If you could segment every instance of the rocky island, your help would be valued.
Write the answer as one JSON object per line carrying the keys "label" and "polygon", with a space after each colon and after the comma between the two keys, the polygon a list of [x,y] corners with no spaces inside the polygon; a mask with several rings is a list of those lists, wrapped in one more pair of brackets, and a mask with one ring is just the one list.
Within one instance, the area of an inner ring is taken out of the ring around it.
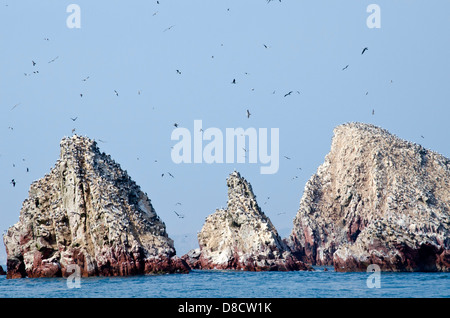
{"label": "rocky island", "polygon": [[110,156],[100,152],[95,141],[75,135],[69,138],[64,138],[60,144],[60,156],[55,165],[45,177],[31,184],[28,197],[23,203],[18,223],[9,228],[3,238],[7,254],[7,278],[34,277],[55,277],[68,275],[67,266],[73,264],[79,265],[81,276],[120,276],[153,273],[165,273],[188,272],[189,268],[183,260],[177,257],[173,242],[167,234],[165,225],[157,215],[148,197],[120,166],[112,160]]}
{"label": "rocky island", "polygon": [[251,186],[238,172],[232,172],[227,180],[228,192],[227,209],[219,209],[207,217],[202,229],[198,236],[199,248],[192,250],[182,257],[193,269],[228,269],[254,271],[286,271],[311,269],[292,255],[289,248],[282,240],[268,217],[263,213],[258,205]]}
{"label": "rocky island", "polygon": [[324,162],[306,184],[298,212],[294,220],[293,230],[286,242],[297,257],[307,263],[322,265],[334,265],[336,271],[365,271],[369,264],[378,264],[383,271],[450,271],[450,160],[439,154],[426,149],[419,145],[403,140],[376,126],[358,123],[348,123],[335,128],[331,148]]}

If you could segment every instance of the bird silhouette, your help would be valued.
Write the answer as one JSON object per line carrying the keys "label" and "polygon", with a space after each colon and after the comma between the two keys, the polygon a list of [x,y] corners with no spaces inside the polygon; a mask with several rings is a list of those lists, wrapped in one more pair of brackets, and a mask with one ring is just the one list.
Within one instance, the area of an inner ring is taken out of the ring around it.
{"label": "bird silhouette", "polygon": [[32,65],[35,66],[36,64],[36,62],[32,61]]}
{"label": "bird silhouette", "polygon": [[14,179],[12,179],[10,183],[14,186],[12,187],[15,187],[16,183]]}
{"label": "bird silhouette", "polygon": [[119,96],[118,92],[115,90],[114,91],[116,96]]}
{"label": "bird silhouette", "polygon": [[176,72],[181,75],[181,70],[180,72],[177,68]]}
{"label": "bird silhouette", "polygon": [[22,103],[17,103],[19,104],[15,104],[11,109],[11,111],[21,104]]}
{"label": "bird silhouette", "polygon": [[69,118],[73,121],[76,121],[78,117],[74,117],[76,118]]}
{"label": "bird silhouette", "polygon": [[288,92],[288,93],[283,96],[286,97],[292,94],[293,91],[292,91]]}
{"label": "bird silhouette", "polygon": [[234,79],[233,78],[232,84],[236,84],[236,80]]}
{"label": "bird silhouette", "polygon": [[251,114],[248,109],[247,110],[247,116],[249,119]]}
{"label": "bird silhouette", "polygon": [[346,70],[349,66],[350,65],[346,65],[342,70]]}
{"label": "bird silhouette", "polygon": [[177,216],[179,218],[184,218],[184,216],[179,214],[175,211],[174,212]]}
{"label": "bird silhouette", "polygon": [[57,59],[60,57],[58,56],[56,57],[48,62],[48,63],[52,63]]}
{"label": "bird silhouette", "polygon": [[369,50],[367,49],[369,48],[365,47],[362,52],[361,55],[365,53],[365,51]]}

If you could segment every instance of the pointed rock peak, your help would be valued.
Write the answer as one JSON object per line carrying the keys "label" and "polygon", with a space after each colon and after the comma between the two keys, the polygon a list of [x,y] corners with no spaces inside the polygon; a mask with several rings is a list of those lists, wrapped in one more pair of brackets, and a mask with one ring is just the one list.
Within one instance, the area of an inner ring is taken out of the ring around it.
{"label": "pointed rock peak", "polygon": [[256,197],[253,192],[251,184],[236,171],[233,171],[229,176],[227,180],[228,192],[228,201],[238,198],[245,198],[254,200]]}
{"label": "pointed rock peak", "polygon": [[156,213],[149,198],[118,164],[108,155],[100,152],[95,141],[88,138],[75,136],[61,140],[61,156],[48,174],[31,185],[28,198],[24,201],[20,214],[20,221],[10,228],[4,238],[7,254],[7,265],[9,278],[23,277],[68,276],[68,265],[78,265],[83,276],[119,276],[160,272],[187,272],[189,268],[177,257],[173,242],[167,234],[165,225]]}
{"label": "pointed rock peak", "polygon": [[254,271],[267,270],[303,270],[308,268],[292,256],[289,249],[282,240],[268,217],[261,211],[256,202],[256,198],[249,183],[235,171],[227,178],[228,192],[228,209],[220,209],[208,216],[202,229],[198,234],[198,238],[200,249],[192,251],[183,257],[193,268],[212,269],[238,269]]}

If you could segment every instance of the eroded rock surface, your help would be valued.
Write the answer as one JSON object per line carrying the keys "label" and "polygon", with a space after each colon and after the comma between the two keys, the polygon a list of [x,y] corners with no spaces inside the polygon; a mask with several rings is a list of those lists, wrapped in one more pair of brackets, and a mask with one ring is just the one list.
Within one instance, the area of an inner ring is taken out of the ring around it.
{"label": "eroded rock surface", "polygon": [[307,263],[323,265],[334,264],[336,271],[364,271],[369,264],[378,264],[384,271],[450,271],[450,160],[417,144],[405,141],[376,126],[357,123],[350,123],[335,127],[331,150],[314,176],[307,182],[291,235],[286,241],[295,255]]}
{"label": "eroded rock surface", "polygon": [[150,273],[188,272],[189,268],[185,262],[176,256],[173,242],[168,236],[165,225],[156,214],[148,197],[141,190],[110,156],[100,152],[95,141],[77,135],[62,140],[60,146],[60,157],[49,174],[31,185],[28,198],[23,202],[19,222],[12,226],[3,237],[7,254],[7,278],[68,276],[67,265],[76,264],[80,267],[82,276],[119,276]]}
{"label": "eroded rock surface", "polygon": [[237,172],[233,172],[227,180],[228,190],[228,200],[227,209],[219,209],[214,213],[208,216],[202,229],[198,236],[199,248],[191,251],[182,257],[189,263],[192,268],[203,269],[235,269],[253,271],[277,270],[278,271],[305,270],[309,268],[293,256],[287,246],[279,236],[275,228],[268,217],[263,213],[258,205],[250,184]]}

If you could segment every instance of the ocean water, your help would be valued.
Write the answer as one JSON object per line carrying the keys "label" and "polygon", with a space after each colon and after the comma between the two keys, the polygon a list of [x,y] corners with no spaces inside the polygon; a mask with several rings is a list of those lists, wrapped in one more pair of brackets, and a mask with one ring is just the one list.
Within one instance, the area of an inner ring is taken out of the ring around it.
{"label": "ocean water", "polygon": [[450,273],[399,273],[381,272],[379,278],[379,288],[369,288],[366,281],[374,282],[370,277],[371,273],[345,273],[335,272],[332,267],[327,267],[328,271],[324,271],[324,267],[315,267],[316,271],[282,272],[207,271],[195,270],[188,274],[149,275],[125,277],[97,277],[81,278],[79,288],[69,288],[65,278],[8,279],[4,276],[0,276],[0,298],[183,298],[363,298],[450,298]]}

